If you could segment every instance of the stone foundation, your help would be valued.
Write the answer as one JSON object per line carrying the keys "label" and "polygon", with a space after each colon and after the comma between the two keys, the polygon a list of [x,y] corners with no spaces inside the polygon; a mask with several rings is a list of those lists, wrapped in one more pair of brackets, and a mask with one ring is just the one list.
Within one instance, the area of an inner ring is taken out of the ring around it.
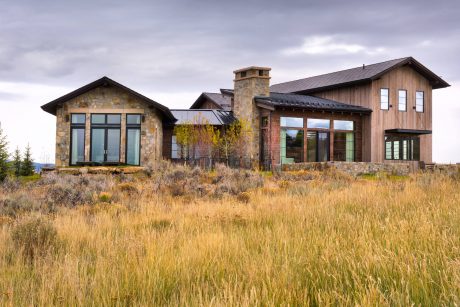
{"label": "stone foundation", "polygon": [[410,163],[383,163],[361,162],[310,162],[304,163],[285,164],[279,167],[284,171],[314,170],[324,170],[330,168],[336,169],[353,176],[357,176],[365,174],[374,174],[383,172],[384,173],[399,175],[407,175],[411,173],[413,168]]}

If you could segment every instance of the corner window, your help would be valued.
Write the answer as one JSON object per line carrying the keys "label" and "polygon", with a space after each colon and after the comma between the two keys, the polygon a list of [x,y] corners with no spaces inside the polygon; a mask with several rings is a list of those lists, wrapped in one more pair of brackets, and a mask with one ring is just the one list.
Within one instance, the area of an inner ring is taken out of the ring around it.
{"label": "corner window", "polygon": [[380,91],[380,105],[382,110],[388,110],[389,108],[389,89],[387,88],[382,88]]}
{"label": "corner window", "polygon": [[79,162],[85,162],[84,148],[85,150],[85,130],[86,114],[71,114],[71,129],[70,152],[70,165],[75,165]]}
{"label": "corner window", "polygon": [[405,136],[385,135],[385,160],[407,160],[418,161],[420,158],[420,141],[418,136]]}
{"label": "corner window", "polygon": [[417,91],[416,94],[416,112],[424,113],[424,92],[422,91]]}
{"label": "corner window", "polygon": [[282,127],[299,128],[303,128],[303,118],[291,117],[280,117],[280,126]]}
{"label": "corner window", "polygon": [[399,90],[398,93],[399,100],[398,101],[398,110],[400,111],[404,111],[404,113],[407,109],[407,91],[405,90]]}
{"label": "corner window", "polygon": [[326,119],[318,119],[308,118],[307,123],[307,128],[314,129],[329,129],[330,127],[330,120]]}

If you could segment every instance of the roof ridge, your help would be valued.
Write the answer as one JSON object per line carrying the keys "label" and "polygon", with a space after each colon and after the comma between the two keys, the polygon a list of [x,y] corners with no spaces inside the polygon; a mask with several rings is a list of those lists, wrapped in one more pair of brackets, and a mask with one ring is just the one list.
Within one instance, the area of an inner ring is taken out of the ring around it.
{"label": "roof ridge", "polygon": [[[289,81],[278,83],[272,85],[270,86],[280,85],[293,82],[299,81],[303,80],[317,77],[324,76],[341,72],[343,72],[355,69],[361,68],[363,66],[357,66],[352,68],[344,69],[340,70],[321,74],[308,77],[301,78]],[[409,56],[411,57],[406,57],[389,60],[375,63],[369,64],[364,64],[366,67],[371,66],[377,65],[389,62],[396,61],[401,61],[406,60],[413,57]]]}

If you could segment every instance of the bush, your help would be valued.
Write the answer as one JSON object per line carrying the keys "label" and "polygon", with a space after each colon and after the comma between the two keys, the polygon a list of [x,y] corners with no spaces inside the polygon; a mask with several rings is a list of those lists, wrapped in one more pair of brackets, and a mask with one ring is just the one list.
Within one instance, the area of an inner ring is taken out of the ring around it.
{"label": "bush", "polygon": [[247,192],[242,192],[237,195],[237,199],[239,202],[246,203],[246,204],[250,202],[250,194]]}
{"label": "bush", "polygon": [[100,193],[98,198],[100,202],[105,203],[111,203],[112,199],[112,195],[110,193],[106,192],[102,192]]}
{"label": "bush", "polygon": [[26,213],[36,211],[41,211],[42,207],[39,203],[31,199],[29,195],[25,194],[17,194],[4,199],[0,199],[0,215],[12,217],[17,217],[21,213]]}
{"label": "bush", "polygon": [[42,217],[29,217],[19,222],[12,230],[11,236],[15,247],[21,250],[25,259],[31,261],[38,257],[46,255],[48,252],[56,247],[58,241],[57,232],[54,226],[46,219]]}

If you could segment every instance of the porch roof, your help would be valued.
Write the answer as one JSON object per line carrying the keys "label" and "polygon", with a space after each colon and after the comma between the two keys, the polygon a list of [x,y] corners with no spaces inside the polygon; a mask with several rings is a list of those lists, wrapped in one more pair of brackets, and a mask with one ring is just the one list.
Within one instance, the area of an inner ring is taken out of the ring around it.
{"label": "porch roof", "polygon": [[203,124],[208,124],[216,126],[227,125],[232,123],[235,119],[232,113],[233,112],[216,109],[174,109],[170,111],[176,119],[175,125],[188,124],[194,124],[198,125]]}
{"label": "porch roof", "polygon": [[411,134],[418,135],[427,134],[431,134],[432,132],[432,130],[427,130],[409,129],[386,129],[385,131],[386,133],[405,134]]}
{"label": "porch roof", "polygon": [[284,107],[303,108],[301,109],[336,112],[348,112],[364,114],[369,114],[373,111],[371,109],[355,105],[347,104],[327,99],[305,95],[291,94],[271,92],[269,97],[265,96],[257,96],[254,98],[256,102],[275,108]]}

